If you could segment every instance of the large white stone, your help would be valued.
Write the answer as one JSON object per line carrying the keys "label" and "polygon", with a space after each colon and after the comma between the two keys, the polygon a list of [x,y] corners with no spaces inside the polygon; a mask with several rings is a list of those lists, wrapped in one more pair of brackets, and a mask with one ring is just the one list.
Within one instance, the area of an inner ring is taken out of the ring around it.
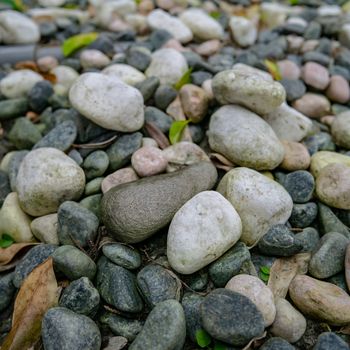
{"label": "large white stone", "polygon": [[267,232],[273,225],[286,223],[290,216],[293,207],[293,203],[291,197],[283,187],[275,181],[251,169],[240,167],[231,170],[223,177],[217,189],[222,194],[228,199],[237,211],[242,221],[243,228],[241,240],[249,246],[254,246]]}
{"label": "large white stone", "polygon": [[204,11],[200,9],[190,8],[192,9],[185,10],[180,16],[180,20],[188,26],[192,32],[195,37],[201,40],[222,39],[224,32],[222,27],[219,22],[211,17]]}
{"label": "large white stone", "polygon": [[21,70],[13,71],[0,81],[0,91],[5,97],[10,98],[26,97],[28,93],[36,83],[43,80],[43,77],[39,74],[31,70],[27,69],[23,69]]}
{"label": "large white stone", "polygon": [[167,30],[171,34],[172,34],[174,38],[178,40],[182,43],[186,43],[192,40],[193,36],[191,31],[186,24],[176,17],[172,16],[166,12],[161,9],[156,9],[149,14],[147,19],[149,26],[153,29],[160,29]]}
{"label": "large white stone", "polygon": [[161,84],[165,84],[172,85],[178,82],[178,81],[188,69],[187,63],[183,55],[174,49],[170,48],[166,48],[155,51],[152,55],[152,59],[150,65],[147,69],[145,73],[147,77],[154,76],[158,77]]}
{"label": "large white stone", "polygon": [[280,140],[292,141],[299,142],[304,138],[311,132],[313,125],[311,120],[307,117],[298,111],[291,107],[286,104],[288,103],[284,103],[269,113],[262,116],[265,121],[270,125]]}
{"label": "large white stone", "polygon": [[39,148],[28,153],[21,163],[17,177],[17,188],[20,205],[25,212],[33,216],[41,216],[56,212],[61,203],[68,200],[78,200],[83,192],[85,185],[85,175],[83,171],[77,164],[77,163],[61,151],[54,148]]}
{"label": "large white stone", "polygon": [[229,22],[229,26],[232,33],[234,39],[240,46],[244,47],[249,46],[254,44],[257,38],[257,33],[258,35],[257,29],[253,22],[244,17],[240,16],[232,16]]}
{"label": "large white stone", "polygon": [[8,10],[0,12],[0,42],[7,44],[34,44],[40,40],[40,33],[38,25],[34,21],[28,17],[16,11]]}
{"label": "large white stone", "polygon": [[266,114],[272,111],[279,106],[285,101],[286,95],[284,88],[280,83],[267,80],[259,74],[251,72],[236,69],[234,70],[225,70],[215,75],[212,82],[212,88],[215,97],[220,104],[239,104],[251,110],[260,115]]}
{"label": "large white stone", "polygon": [[276,310],[274,302],[274,297],[272,291],[257,277],[245,274],[240,274],[231,278],[226,285],[225,288],[239,293],[245,296],[251,300],[256,306],[262,314],[265,322],[265,327],[270,326],[273,322],[275,318],[276,314]]}
{"label": "large white stone", "polygon": [[205,191],[198,194],[181,207],[174,217],[169,227],[167,245],[167,255],[169,262],[173,269],[182,274],[190,274],[197,271],[218,258],[222,255],[237,242],[241,235],[242,226],[240,218],[236,211],[228,201],[216,191]]}
{"label": "large white stone", "polygon": [[284,157],[284,148],[272,129],[266,122],[257,115],[243,107],[236,105],[228,105],[220,108],[211,116],[208,134],[209,144],[211,149],[225,156],[235,164],[260,170],[270,170],[276,168],[282,161]]}
{"label": "large white stone", "polygon": [[129,85],[134,85],[146,79],[145,75],[141,72],[135,68],[129,65],[125,64],[113,64],[103,69],[101,73],[106,75],[110,77],[116,77],[120,79],[120,80]]}
{"label": "large white stone", "polygon": [[116,77],[111,77],[98,73],[85,73],[78,78],[73,84],[69,92],[69,98],[72,105],[77,110],[84,116],[95,123],[107,129],[115,130],[125,132],[130,132],[135,131],[141,128],[144,122],[143,98],[140,91],[124,83]]}

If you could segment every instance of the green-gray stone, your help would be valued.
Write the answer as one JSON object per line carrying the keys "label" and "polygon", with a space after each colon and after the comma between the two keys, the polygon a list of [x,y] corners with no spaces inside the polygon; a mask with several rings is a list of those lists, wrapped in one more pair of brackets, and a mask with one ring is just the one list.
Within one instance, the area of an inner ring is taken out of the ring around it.
{"label": "green-gray stone", "polygon": [[145,47],[137,46],[135,46],[130,48],[127,52],[126,57],[126,63],[131,66],[143,72],[146,70],[149,65],[151,61],[151,54],[150,50]]}
{"label": "green-gray stone", "polygon": [[180,300],[182,284],[175,274],[171,273],[170,271],[159,265],[155,264],[149,264],[142,269],[137,275],[137,282],[138,288],[144,299],[149,306],[153,308],[157,304],[165,300],[171,299]]}
{"label": "green-gray stone", "polygon": [[133,341],[141,330],[143,326],[143,322],[139,320],[129,319],[110,313],[107,313],[101,317],[100,322],[108,325],[108,326],[113,333],[118,336],[122,336],[126,338],[130,341]]}
{"label": "green-gray stone", "polygon": [[29,152],[30,151],[16,151],[11,157],[8,164],[8,174],[10,182],[11,190],[15,193],[17,189],[16,186],[17,176],[21,163],[24,158]]}
{"label": "green-gray stone", "polygon": [[59,306],[67,308],[77,313],[87,315],[91,315],[95,313],[99,305],[100,300],[100,296],[97,290],[93,285],[90,280],[86,277],[81,277],[70,284],[63,292],[59,302]]}
{"label": "green-gray stone", "polygon": [[217,172],[215,167],[209,162],[200,162],[173,173],[161,175],[157,175],[117,186],[113,188],[104,194],[101,205],[101,210],[102,220],[106,227],[117,240],[129,243],[139,242],[149,237],[168,224],[179,209],[183,205],[196,194],[202,191],[211,189],[215,184],[217,177]]}
{"label": "green-gray stone", "polygon": [[41,332],[43,344],[45,350],[100,350],[101,346],[101,335],[98,327],[89,317],[75,313],[67,308],[59,307],[55,307],[48,310],[43,319]]}
{"label": "green-gray stone", "polygon": [[312,224],[312,222],[316,219],[318,211],[318,208],[316,203],[312,202],[307,202],[309,203],[299,204],[294,204],[293,207],[292,213],[289,219],[290,224],[294,227],[299,228],[303,228],[307,227]]}
{"label": "green-gray stone", "polygon": [[60,150],[64,152],[68,150],[74,142],[77,136],[77,128],[75,124],[72,120],[66,120],[60,124],[55,127],[48,133],[38,142],[35,144],[34,149],[44,147],[52,147]]}
{"label": "green-gray stone", "polygon": [[184,344],[186,335],[186,327],[184,311],[180,303],[175,300],[166,300],[156,305],[148,316],[144,326],[134,341],[129,347],[129,350],[143,350],[147,349],[158,350],[181,350]]}
{"label": "green-gray stone", "polygon": [[58,248],[52,255],[55,270],[62,272],[68,279],[72,280],[76,280],[82,277],[87,277],[91,280],[93,279],[96,273],[96,265],[92,259],[86,254],[77,248],[70,245],[63,245]]}
{"label": "green-gray stone", "polygon": [[85,159],[82,167],[84,168],[85,174],[87,179],[91,179],[102,176],[105,172],[107,169],[109,165],[109,160],[108,155],[103,151],[99,150],[89,154]]}
{"label": "green-gray stone", "polygon": [[8,174],[3,171],[0,170],[0,208],[1,208],[4,201],[7,196],[11,191],[11,188],[9,179]]}
{"label": "green-gray stone", "polygon": [[295,235],[295,239],[299,241],[303,248],[300,252],[301,253],[314,251],[317,246],[320,239],[319,233],[318,232],[315,228],[311,227],[306,227],[302,232],[298,233]]}
{"label": "green-gray stone", "polygon": [[79,204],[83,207],[87,209],[96,215],[97,218],[100,218],[100,213],[101,209],[100,206],[101,204],[102,194],[94,194],[96,195],[91,195],[81,200]]}
{"label": "green-gray stone", "polygon": [[290,344],[285,340],[283,338],[275,337],[274,337],[267,340],[260,349],[261,350],[295,350],[295,347]]}
{"label": "green-gray stone", "polygon": [[172,86],[166,85],[160,85],[157,89],[154,95],[155,102],[155,106],[160,109],[162,110],[166,110],[166,109],[169,105],[177,96],[177,92]]}
{"label": "green-gray stone", "polygon": [[137,250],[122,244],[118,243],[113,243],[111,244],[107,244],[102,247],[102,251],[105,256],[114,263],[120,266],[131,270],[139,268],[141,264],[141,256]]}
{"label": "green-gray stone", "polygon": [[105,177],[97,177],[90,181],[86,184],[84,192],[86,196],[87,196],[99,193],[101,192],[101,184],[104,178]]}
{"label": "green-gray stone", "polygon": [[117,139],[117,141],[110,146],[107,150],[107,154],[109,158],[110,166],[111,170],[114,171],[122,167],[127,164],[130,160],[132,155],[135,151],[141,147],[143,135],[139,132],[130,134],[124,135]]}
{"label": "green-gray stone", "polygon": [[28,108],[28,100],[25,98],[15,98],[17,99],[12,99],[0,101],[0,120],[10,119],[11,118],[15,118],[25,114],[27,112]]}
{"label": "green-gray stone", "polygon": [[13,298],[14,294],[16,290],[12,282],[14,274],[13,275],[13,272],[2,275],[0,275],[0,311],[2,311],[7,308],[7,307],[11,302]]}
{"label": "green-gray stone", "polygon": [[324,332],[319,335],[316,343],[313,349],[314,350],[349,350],[349,344],[346,342],[336,334],[332,332]]}
{"label": "green-gray stone", "polygon": [[319,279],[322,279],[330,277],[340,272],[344,269],[344,263],[346,248],[349,242],[349,240],[341,234],[336,232],[329,232],[322,237],[317,246],[311,258],[309,265],[309,271],[310,275]]}
{"label": "green-gray stone", "polygon": [[242,242],[237,242],[235,246],[228,251],[221,257],[211,264],[209,268],[209,275],[211,279],[214,283],[216,287],[224,287],[231,278],[237,274],[238,274],[244,262],[250,259],[250,254],[248,249],[246,245]]}
{"label": "green-gray stone", "polygon": [[145,102],[149,100],[154,94],[156,90],[159,86],[160,82],[158,77],[151,76],[151,77],[145,79],[145,80],[134,85],[134,87],[138,89],[141,93],[143,97]]}
{"label": "green-gray stone", "polygon": [[85,247],[89,245],[89,241],[94,242],[99,224],[99,220],[94,213],[75,202],[71,201],[66,201],[59,206],[58,213],[58,221],[57,232],[60,243],[67,245],[78,245],[81,247]]}
{"label": "green-gray stone", "polygon": [[136,286],[136,276],[128,270],[111,262],[105,257],[101,257],[98,262],[97,267],[98,268],[96,280],[96,285],[103,299],[109,304],[110,304],[119,310],[127,312],[137,313],[143,310],[143,303]]}
{"label": "green-gray stone", "polygon": [[12,128],[8,136],[9,140],[15,145],[17,149],[30,149],[42,138],[41,134],[31,121],[28,118],[22,117],[21,118],[17,118],[15,123]]}
{"label": "green-gray stone", "polygon": [[161,110],[151,106],[149,106],[145,108],[145,120],[146,122],[155,124],[163,133],[167,133],[169,130],[173,121],[173,119],[162,111]]}
{"label": "green-gray stone", "polygon": [[184,310],[186,321],[186,328],[187,334],[193,342],[196,342],[196,332],[204,328],[201,323],[200,314],[200,306],[205,297],[194,293],[186,293],[182,300],[182,305]]}
{"label": "green-gray stone", "polygon": [[184,276],[184,279],[186,283],[191,289],[192,290],[196,291],[200,291],[204,290],[207,286],[209,279],[208,272],[202,269],[190,275]]}
{"label": "green-gray stone", "polygon": [[341,288],[346,292],[349,293],[349,289],[348,289],[346,280],[344,272],[340,272],[340,273],[334,275],[327,279],[326,280],[326,281],[335,285]]}

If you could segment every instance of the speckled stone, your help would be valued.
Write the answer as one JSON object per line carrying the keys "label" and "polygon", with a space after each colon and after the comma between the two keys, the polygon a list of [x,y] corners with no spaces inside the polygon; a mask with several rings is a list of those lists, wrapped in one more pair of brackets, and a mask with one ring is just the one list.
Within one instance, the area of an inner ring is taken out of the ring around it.
{"label": "speckled stone", "polygon": [[16,119],[15,123],[11,129],[8,135],[9,140],[15,145],[17,149],[31,149],[35,143],[39,141],[42,137],[41,134],[37,128],[27,117],[21,117]]}
{"label": "speckled stone", "polygon": [[50,308],[45,315],[42,322],[42,329],[41,333],[44,347],[45,350],[69,350],[73,349],[78,350],[100,350],[101,342],[101,335],[98,327],[91,319],[86,316],[77,314],[68,309],[60,307]]}
{"label": "speckled stone", "polygon": [[335,232],[337,232],[343,234],[346,238],[350,239],[350,230],[334,213],[331,208],[319,202],[318,205],[319,218],[320,228],[322,233]]}
{"label": "speckled stone", "polygon": [[349,346],[344,340],[334,333],[332,332],[325,332],[323,333],[322,333],[318,336],[317,341],[313,349],[314,350],[349,350]]}
{"label": "speckled stone", "polygon": [[110,260],[114,263],[120,266],[130,270],[137,269],[141,264],[141,257],[138,251],[126,245],[115,243],[109,244],[103,245],[102,250],[103,254]]}
{"label": "speckled stone", "polygon": [[82,166],[85,172],[86,177],[87,179],[91,179],[102,176],[105,172],[107,169],[109,165],[109,158],[106,152],[99,150],[98,150],[89,154],[85,159]]}
{"label": "speckled stone", "polygon": [[261,350],[295,350],[295,347],[282,338],[278,337],[274,337],[269,339],[258,349]]}
{"label": "speckled stone", "polygon": [[98,268],[96,280],[96,286],[102,298],[107,302],[119,310],[127,312],[136,313],[142,311],[143,307],[143,303],[136,287],[136,277],[128,270],[120,266],[114,264],[104,257],[101,257],[98,262],[97,266]]}
{"label": "speckled stone", "polygon": [[17,99],[4,100],[0,101],[0,120],[2,120],[14,118],[18,117],[20,115],[24,115],[26,112],[28,108],[28,99],[26,98],[15,98]]}
{"label": "speckled stone", "polygon": [[154,96],[155,102],[156,107],[162,110],[166,110],[170,103],[176,98],[177,94],[177,92],[172,86],[168,85],[160,85],[157,89]]}
{"label": "speckled stone", "polygon": [[173,121],[173,119],[168,115],[159,109],[156,108],[152,106],[147,106],[145,109],[145,118],[146,122],[155,124],[163,133],[167,133],[168,132]]}
{"label": "speckled stone", "polygon": [[102,192],[104,193],[111,189],[112,188],[121,184],[130,182],[138,180],[139,178],[136,173],[134,169],[130,167],[126,168],[124,168],[120,169],[105,177],[102,182],[101,185]]}
{"label": "speckled stone", "polygon": [[198,294],[194,293],[185,293],[182,299],[182,305],[184,310],[186,322],[186,332],[188,337],[194,342],[196,342],[196,332],[202,329],[202,326],[200,316],[200,306],[204,299],[204,297]]}
{"label": "speckled stone", "polygon": [[315,186],[315,182],[313,176],[308,172],[304,170],[300,170],[287,174],[287,175],[283,183],[283,185],[290,195],[295,203],[305,203],[309,201],[312,197]]}
{"label": "speckled stone", "polygon": [[307,202],[309,203],[301,204],[295,204],[294,203],[292,212],[289,221],[292,226],[298,228],[303,228],[307,227],[312,224],[312,222],[316,219],[318,211],[317,204],[312,202]]}
{"label": "speckled stone", "polygon": [[11,302],[15,293],[16,289],[12,282],[14,274],[12,271],[11,273],[7,273],[0,275],[0,311],[2,311],[7,308],[7,307]]}

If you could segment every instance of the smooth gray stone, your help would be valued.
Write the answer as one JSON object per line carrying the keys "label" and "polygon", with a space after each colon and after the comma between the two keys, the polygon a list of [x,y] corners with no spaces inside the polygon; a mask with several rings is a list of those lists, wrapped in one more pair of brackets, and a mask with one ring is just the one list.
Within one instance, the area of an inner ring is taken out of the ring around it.
{"label": "smooth gray stone", "polygon": [[107,244],[102,247],[102,251],[105,256],[114,263],[127,269],[133,270],[138,268],[141,264],[141,256],[137,250],[122,244],[116,243]]}
{"label": "smooth gray stone", "polygon": [[305,203],[309,201],[312,197],[315,187],[315,181],[312,175],[308,171],[302,170],[298,170],[287,174],[284,180],[283,185],[288,192],[292,198],[294,203]]}
{"label": "smooth gray stone", "polygon": [[318,337],[317,342],[314,347],[313,350],[349,350],[350,348],[348,344],[342,339],[334,333],[332,332],[323,332],[325,333],[321,333]]}
{"label": "smooth gray stone", "polygon": [[289,221],[292,226],[298,228],[303,228],[307,227],[312,224],[312,222],[316,219],[318,211],[317,203],[309,202],[308,203],[300,204],[295,204],[294,203],[292,212]]}
{"label": "smooth gray stone", "polygon": [[303,249],[299,252],[301,253],[314,251],[317,246],[320,239],[319,233],[318,232],[315,228],[311,227],[306,227],[302,232],[298,233],[295,235],[295,239],[299,241],[303,247]]}
{"label": "smooth gray stone", "polygon": [[100,211],[100,207],[102,196],[102,194],[94,194],[96,195],[91,195],[85,198],[79,202],[80,205],[85,208],[94,213],[97,218],[100,219],[101,214]]}
{"label": "smooth gray stone", "polygon": [[0,275],[0,311],[2,311],[7,308],[7,307],[11,302],[15,293],[16,289],[13,284],[12,282],[14,274],[13,272],[2,275]]}
{"label": "smooth gray stone", "polygon": [[4,201],[7,196],[11,191],[10,183],[9,179],[8,174],[0,170],[0,208],[1,208]]}
{"label": "smooth gray stone", "polygon": [[182,300],[182,305],[184,310],[186,321],[186,326],[187,336],[194,342],[196,342],[196,332],[203,329],[201,322],[200,313],[200,306],[204,299],[204,297],[200,295],[193,293],[186,293]]}
{"label": "smooth gray stone", "polygon": [[157,89],[154,95],[155,105],[158,108],[162,110],[166,110],[170,103],[175,99],[177,95],[177,91],[171,86],[167,85],[160,85]]}
{"label": "smooth gray stone", "polygon": [[26,155],[30,152],[29,151],[23,150],[24,151],[19,151],[15,153],[15,154],[11,156],[8,166],[8,174],[10,182],[11,190],[15,193],[17,189],[16,186],[17,176],[21,163]]}
{"label": "smooth gray stone", "polygon": [[100,350],[101,344],[101,335],[98,327],[89,317],[75,313],[68,309],[61,307],[56,307],[48,310],[43,319],[41,332],[43,344],[45,350]]}
{"label": "smooth gray stone", "polygon": [[107,153],[103,151],[99,150],[95,151],[96,152],[91,153],[86,157],[82,166],[85,172],[86,178],[89,180],[103,175],[107,169],[109,165],[109,159]]}
{"label": "smooth gray stone", "polygon": [[134,85],[134,87],[138,89],[141,93],[143,97],[145,102],[149,100],[154,94],[156,90],[159,86],[160,82],[158,77],[153,76],[151,77],[145,79],[145,80]]}
{"label": "smooth gray stone", "polygon": [[185,342],[186,334],[186,325],[184,312],[180,303],[175,300],[166,300],[156,305],[147,318],[143,328],[129,348],[129,350],[144,350],[148,349],[157,350],[181,350]]}
{"label": "smooth gray stone", "polygon": [[17,99],[13,99],[0,101],[0,120],[2,120],[19,117],[24,115],[27,112],[28,108],[28,102],[27,98],[15,98]]}
{"label": "smooth gray stone", "polygon": [[293,346],[285,340],[281,338],[277,337],[274,337],[269,339],[258,349],[261,350],[293,350],[296,348]]}
{"label": "smooth gray stone", "polygon": [[49,98],[54,94],[54,90],[52,84],[47,80],[43,80],[35,84],[28,94],[29,104],[31,108],[34,112],[41,113],[49,104]]}
{"label": "smooth gray stone", "polygon": [[31,149],[42,137],[42,136],[38,129],[27,117],[21,117],[16,119],[15,123],[11,129],[8,136],[9,140],[15,145],[17,149]]}
{"label": "smooth gray stone", "polygon": [[168,115],[159,109],[156,108],[151,106],[149,106],[145,108],[145,120],[146,122],[155,124],[163,133],[167,133],[169,130],[173,121],[173,119]]}

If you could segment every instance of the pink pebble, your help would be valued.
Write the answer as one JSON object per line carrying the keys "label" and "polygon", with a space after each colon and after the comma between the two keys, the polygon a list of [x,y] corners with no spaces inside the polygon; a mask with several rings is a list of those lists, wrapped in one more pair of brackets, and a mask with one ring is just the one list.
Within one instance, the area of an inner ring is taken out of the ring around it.
{"label": "pink pebble", "polygon": [[330,81],[329,73],[327,69],[323,66],[317,63],[313,62],[308,62],[303,66],[302,71],[302,78],[307,85],[319,90],[325,90],[327,87]]}
{"label": "pink pebble", "polygon": [[148,146],[139,148],[133,155],[132,154],[131,163],[137,174],[141,177],[145,177],[154,175],[159,174],[165,171],[167,166],[168,162],[160,149],[153,147],[146,147]]}

